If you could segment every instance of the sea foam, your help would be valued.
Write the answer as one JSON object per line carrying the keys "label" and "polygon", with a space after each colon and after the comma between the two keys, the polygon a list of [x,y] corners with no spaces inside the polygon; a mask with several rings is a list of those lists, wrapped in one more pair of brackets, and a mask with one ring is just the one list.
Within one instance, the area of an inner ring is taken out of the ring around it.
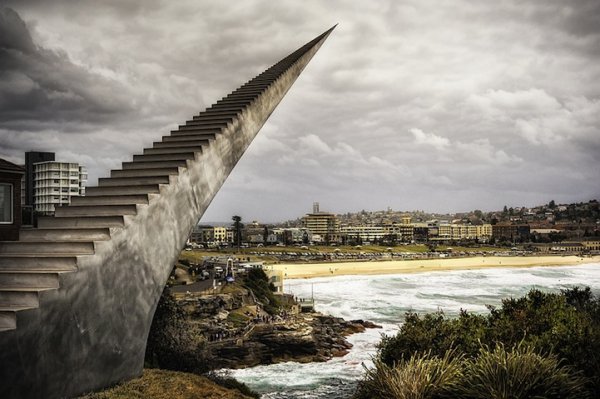
{"label": "sea foam", "polygon": [[522,268],[503,268],[430,272],[407,274],[369,276],[338,276],[286,281],[285,291],[306,299],[314,295],[317,310],[323,313],[347,319],[366,319],[382,325],[383,329],[370,329],[363,333],[351,335],[348,340],[355,346],[346,356],[321,363],[300,364],[291,362],[231,371],[233,376],[263,394],[263,398],[350,398],[356,383],[364,371],[363,364],[369,367],[382,333],[390,335],[396,333],[407,311],[422,313],[441,310],[448,315],[456,315],[463,309],[473,312],[483,313],[488,311],[486,305],[498,306],[503,298],[524,296],[532,287],[546,291],[555,291],[576,286],[589,286],[596,294],[600,294],[600,263],[574,266],[558,266]]}

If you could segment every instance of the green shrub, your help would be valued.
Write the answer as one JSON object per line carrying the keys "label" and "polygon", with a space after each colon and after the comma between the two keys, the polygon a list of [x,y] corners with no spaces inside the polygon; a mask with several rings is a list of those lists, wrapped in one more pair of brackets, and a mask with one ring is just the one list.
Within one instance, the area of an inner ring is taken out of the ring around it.
{"label": "green shrub", "polygon": [[464,366],[464,379],[462,383],[456,386],[455,397],[470,399],[488,398],[493,399],[526,399],[533,398],[556,399],[566,398],[575,399],[589,397],[585,386],[586,380],[566,366],[560,366],[556,356],[550,355],[543,356],[532,348],[521,345],[510,351],[505,350],[504,345],[498,344],[494,350],[482,349],[479,356],[466,362]]}
{"label": "green shrub", "polygon": [[488,315],[471,314],[462,310],[457,318],[448,318],[442,312],[420,315],[413,313],[407,313],[404,323],[396,336],[384,337],[378,348],[377,358],[390,367],[417,354],[429,353],[442,358],[451,348],[458,355],[473,359],[479,356],[481,346],[489,347],[493,351],[497,344],[511,348],[521,344],[534,348],[540,355],[554,354],[562,363],[582,372],[589,381],[588,388],[593,397],[600,397],[600,299],[591,293],[589,288],[582,289],[574,288],[557,293],[544,293],[538,290],[531,290],[525,297],[505,299],[499,308],[491,307]]}
{"label": "green shrub", "polygon": [[203,350],[204,338],[196,326],[188,321],[186,313],[178,304],[167,287],[165,288],[156,309],[147,341],[145,360],[146,367],[197,373],[203,373],[209,371],[209,363],[205,358]]}
{"label": "green shrub", "polygon": [[450,351],[442,358],[433,356],[429,353],[414,356],[393,366],[389,366],[378,359],[374,361],[375,368],[366,369],[366,374],[364,379],[360,384],[355,398],[360,399],[378,398],[401,399],[451,398],[461,381],[462,374],[460,357],[454,356]]}
{"label": "green shrub", "polygon": [[218,374],[214,372],[208,372],[205,376],[216,384],[225,388],[238,390],[238,391],[247,396],[258,399],[260,398],[260,394],[252,390],[245,384],[239,381],[227,374]]}
{"label": "green shrub", "polygon": [[408,359],[416,353],[422,353],[429,352],[440,357],[450,350],[455,347],[460,349],[460,353],[467,356],[475,356],[478,352],[482,341],[486,341],[486,333],[487,325],[485,316],[473,314],[462,311],[457,319],[447,319],[442,311],[420,315],[410,312],[406,314],[404,323],[396,336],[384,336],[378,347],[379,351],[378,356],[384,363],[391,366],[395,363],[404,359]]}
{"label": "green shrub", "polygon": [[253,292],[255,296],[263,305],[263,309],[270,314],[276,314],[280,305],[278,298],[274,294],[273,290],[274,286],[269,283],[268,275],[261,269],[250,269],[242,284]]}

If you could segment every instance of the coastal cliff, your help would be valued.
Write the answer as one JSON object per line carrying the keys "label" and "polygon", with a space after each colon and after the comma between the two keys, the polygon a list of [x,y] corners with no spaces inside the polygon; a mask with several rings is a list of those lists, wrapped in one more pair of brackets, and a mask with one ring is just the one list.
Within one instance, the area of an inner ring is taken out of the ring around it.
{"label": "coastal cliff", "polygon": [[184,310],[189,322],[198,328],[198,334],[204,338],[201,349],[202,356],[210,363],[212,368],[227,368],[234,369],[291,361],[304,363],[327,361],[333,357],[344,356],[352,346],[345,338],[350,334],[362,332],[367,328],[377,328],[375,324],[361,320],[348,321],[316,312],[302,313],[293,298],[288,296],[284,308],[275,315],[267,314],[251,290],[229,286],[226,293],[185,298],[177,302]]}
{"label": "coastal cliff", "polygon": [[230,339],[206,345],[207,357],[219,368],[242,368],[291,361],[303,363],[312,362],[323,362],[335,357],[340,357],[346,355],[352,346],[346,339],[348,335],[376,327],[374,324],[360,320],[349,321],[316,313],[308,313],[299,315],[290,320],[274,323],[263,323],[257,324],[245,339]]}

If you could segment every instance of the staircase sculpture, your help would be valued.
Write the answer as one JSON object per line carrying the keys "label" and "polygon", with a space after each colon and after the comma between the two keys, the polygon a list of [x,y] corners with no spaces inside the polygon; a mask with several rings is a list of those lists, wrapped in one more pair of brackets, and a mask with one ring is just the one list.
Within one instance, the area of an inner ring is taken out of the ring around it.
{"label": "staircase sculpture", "polygon": [[37,229],[21,230],[20,241],[0,243],[0,398],[63,398],[102,388],[141,375],[148,333],[159,298],[186,239],[229,174],[257,133],[307,64],[334,28],[331,28],[167,135],[117,170],[112,170],[109,178],[100,178],[97,187],[87,187],[86,196],[73,198],[71,205],[57,208],[54,217],[41,218]]}

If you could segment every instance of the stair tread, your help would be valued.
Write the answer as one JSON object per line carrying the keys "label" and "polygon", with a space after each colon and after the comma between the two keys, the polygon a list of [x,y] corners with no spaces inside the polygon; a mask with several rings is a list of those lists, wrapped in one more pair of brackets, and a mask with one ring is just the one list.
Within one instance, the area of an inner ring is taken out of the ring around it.
{"label": "stair tread", "polygon": [[[202,145],[208,144],[210,140],[194,139],[189,140],[173,141],[162,141],[153,143],[153,148],[187,148]],[[184,143],[190,143],[188,144],[182,144]],[[176,167],[171,169],[177,169]]]}
{"label": "stair tread", "polygon": [[163,154],[142,154],[134,155],[133,162],[147,162],[153,160],[157,161],[186,160],[190,159],[195,159],[197,152],[184,152],[186,153]]}
{"label": "stair tread", "polygon": [[[159,155],[170,154],[185,153],[189,151],[193,151],[199,153],[200,153],[204,147],[195,145],[196,146],[190,146],[183,145],[179,146],[155,147],[144,149],[144,155]],[[153,177],[157,178],[162,176],[147,176],[148,178]]]}
{"label": "stair tread", "polygon": [[88,202],[95,202],[105,200],[105,201],[114,200],[141,200],[147,203],[150,193],[144,194],[124,194],[120,195],[116,194],[112,194],[92,196],[81,196],[79,200],[75,202],[71,202],[70,206],[74,207],[79,206],[86,206]]}
{"label": "stair tread", "polygon": [[39,255],[41,254],[32,254],[28,253],[24,254],[14,254],[0,253],[0,259],[11,258],[32,258],[30,257],[37,258],[52,258],[53,260],[57,260],[54,258],[76,259],[77,257],[76,255],[68,254],[58,254],[54,253],[46,254],[42,256]]}
{"label": "stair tread", "polygon": [[[69,227],[88,228],[117,227],[122,227],[124,224],[124,220],[123,215],[119,215],[115,216],[83,216],[64,218],[66,217],[46,217],[38,219],[38,225],[46,229],[65,228],[65,225],[69,225]],[[107,223],[110,226],[106,226],[101,223]],[[77,224],[82,222],[84,225]],[[87,223],[93,226],[85,225]],[[50,223],[49,226],[45,224]],[[56,226],[58,225],[64,225],[62,226]],[[94,225],[99,223],[99,225]]]}
{"label": "stair tread", "polygon": [[10,305],[4,304],[5,305],[0,305],[0,312],[16,312],[25,310],[34,309],[38,308],[38,306],[15,305]]}
{"label": "stair tread", "polygon": [[28,293],[33,292],[37,292],[53,290],[60,289],[57,287],[30,287],[12,286],[14,287],[6,286],[1,286],[0,284],[0,292],[24,292]]}
{"label": "stair tread", "polygon": [[[113,177],[107,177],[101,178],[100,177],[99,182],[113,181],[118,180],[128,181],[129,180],[138,180],[143,179],[141,180],[163,179],[169,179],[171,175],[167,173],[160,173],[162,174],[157,174],[146,176],[135,176]],[[97,187],[105,187],[103,186],[94,186]],[[156,154],[152,154],[150,155],[154,155]],[[158,183],[156,184],[160,184],[162,183]],[[145,185],[147,184],[142,184]]]}

